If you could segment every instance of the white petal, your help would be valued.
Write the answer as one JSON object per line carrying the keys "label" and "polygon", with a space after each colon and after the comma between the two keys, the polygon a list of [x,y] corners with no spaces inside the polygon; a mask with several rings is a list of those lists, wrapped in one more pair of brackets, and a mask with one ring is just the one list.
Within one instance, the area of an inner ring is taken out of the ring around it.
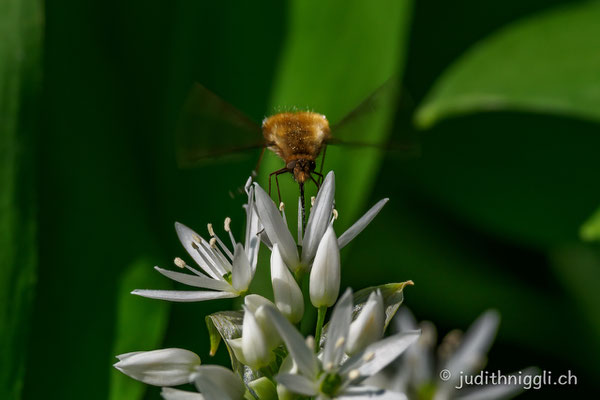
{"label": "white petal", "polygon": [[138,352],[134,354],[130,353],[120,356],[120,361],[113,366],[130,377],[151,385],[160,386],[173,386],[188,383],[192,380],[192,375],[201,362],[199,357],[194,353],[187,350],[175,348],[170,348],[151,351]]}
{"label": "white petal", "polygon": [[327,365],[339,366],[343,356],[348,338],[349,329],[352,318],[352,311],[353,299],[351,289],[347,289],[340,299],[337,303],[332,313],[328,326],[327,336],[324,348],[322,364]]}
{"label": "white petal", "polygon": [[335,175],[332,170],[327,175],[317,195],[314,205],[311,210],[302,242],[302,261],[303,265],[309,265],[315,256],[319,244],[330,222],[334,205],[335,187]]}
{"label": "white petal", "polygon": [[185,391],[166,387],[162,387],[161,395],[164,400],[204,400],[204,395],[203,397],[200,393]]}
{"label": "white petal", "polygon": [[417,341],[420,335],[420,331],[414,331],[410,332],[404,332],[393,335],[379,341],[368,346],[361,352],[352,357],[343,364],[340,373],[345,374],[349,373],[352,369],[357,369],[360,374],[360,380],[375,374],[384,368],[393,361],[412,344]]}
{"label": "white petal", "polygon": [[380,339],[383,335],[385,320],[385,311],[381,292],[378,290],[371,293],[366,303],[361,310],[358,316],[351,324],[348,339],[347,354],[352,355],[360,351],[370,344],[375,342]]}
{"label": "white petal", "polygon": [[212,365],[198,366],[198,372],[195,379],[195,384],[198,390],[202,393],[206,400],[242,400],[245,392],[245,388],[239,377],[230,370],[220,366]]}
{"label": "white petal", "polygon": [[300,375],[287,374],[283,373],[284,374],[278,374],[275,379],[279,383],[283,385],[290,391],[294,393],[308,396],[312,396],[317,395],[318,391],[315,383],[304,377]]}
{"label": "white petal", "polygon": [[490,310],[481,315],[469,328],[465,333],[461,342],[457,350],[450,358],[444,368],[448,369],[456,379],[451,379],[443,384],[450,386],[456,386],[449,381],[455,382],[461,370],[464,374],[468,374],[481,365],[485,356],[489,350],[493,341],[498,328],[500,316],[496,311]]}
{"label": "white petal", "polygon": [[167,300],[177,302],[192,302],[238,297],[238,294],[229,292],[211,291],[184,291],[162,290],[141,289],[137,289],[131,292],[132,294],[154,299]]}
{"label": "white petal", "polygon": [[293,323],[297,323],[301,320],[304,313],[304,302],[301,290],[284,261],[279,250],[279,245],[275,244],[271,256],[271,279],[273,288],[275,303],[278,309]]}
{"label": "white petal", "polygon": [[339,237],[338,242],[340,249],[344,247],[359,234],[362,232],[375,217],[383,207],[390,199],[386,198],[381,200],[377,203]]}
{"label": "white petal", "polygon": [[261,368],[269,364],[274,356],[261,327],[258,323],[253,313],[249,310],[245,309],[243,321],[242,334],[242,350],[245,361],[245,364],[256,370]]}
{"label": "white petal", "polygon": [[[200,254],[198,249],[194,248],[194,244],[199,247],[203,244],[197,241],[196,238],[201,238],[196,232],[184,225],[176,221],[175,226],[176,232],[181,243],[189,254],[194,260],[207,274],[215,279],[220,280],[225,271],[220,275],[216,273],[213,269],[209,267],[207,263]],[[201,239],[202,243],[206,240]]]}
{"label": "white petal", "polygon": [[268,237],[272,244],[278,243],[280,247],[281,254],[289,268],[294,270],[299,264],[299,259],[296,244],[283,219],[277,208],[267,193],[259,186],[255,184],[255,194],[257,211],[261,222]]}
{"label": "white petal", "polygon": [[265,312],[274,324],[282,339],[285,343],[290,354],[293,358],[301,374],[312,380],[315,380],[318,370],[318,362],[313,350],[307,346],[303,337],[285,317],[274,307],[265,306]]}
{"label": "white petal", "polygon": [[356,386],[354,387],[350,387],[344,391],[341,395],[336,397],[336,399],[341,400],[357,400],[368,399],[391,400],[406,400],[408,399],[406,395],[398,392],[388,391],[374,387],[362,386]]}
{"label": "white petal", "polygon": [[336,236],[332,226],[330,225],[323,237],[319,245],[310,274],[309,287],[310,298],[312,303],[315,307],[325,306],[329,307],[334,304],[339,294],[341,274],[340,267],[340,254]]}
{"label": "white petal", "polygon": [[245,241],[244,250],[252,268],[252,274],[253,276],[257,265],[257,259],[259,250],[260,240],[258,233],[262,229],[255,206],[254,187],[250,183],[247,189],[248,195],[248,203],[245,207],[247,215]]}
{"label": "white petal", "polygon": [[252,279],[252,270],[242,245],[238,243],[235,247],[234,257],[232,271],[232,284],[235,290],[239,292],[245,292],[248,288]]}
{"label": "white petal", "polygon": [[231,291],[232,287],[226,282],[203,276],[187,274],[164,269],[159,267],[155,267],[156,270],[163,275],[177,282],[185,284],[196,287],[216,290],[223,291]]}
{"label": "white petal", "polygon": [[259,307],[265,305],[269,305],[273,306],[274,305],[271,301],[264,297],[256,294],[251,294],[244,297],[244,304],[251,312],[255,313]]}

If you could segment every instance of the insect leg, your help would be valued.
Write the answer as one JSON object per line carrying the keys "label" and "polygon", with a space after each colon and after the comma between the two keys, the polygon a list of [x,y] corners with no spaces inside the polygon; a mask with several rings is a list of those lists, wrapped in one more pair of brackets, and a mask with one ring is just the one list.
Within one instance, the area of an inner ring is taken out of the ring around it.
{"label": "insect leg", "polygon": [[306,220],[305,203],[304,186],[303,182],[299,184],[301,201],[302,217],[302,231],[304,234],[306,227]]}
{"label": "insect leg", "polygon": [[276,182],[279,196],[280,203],[281,201],[281,197],[279,191],[279,185],[278,181],[277,176],[286,172],[288,172],[288,168],[284,167],[269,174],[269,188],[268,193],[270,197],[271,193],[271,180],[273,175],[275,175]]}
{"label": "insect leg", "polygon": [[317,185],[317,187],[320,187],[320,185],[323,182],[324,178],[322,174],[324,166],[325,157],[326,153],[327,144],[324,144],[323,149],[323,151],[321,163],[319,173],[316,174],[320,177],[320,184]]}
{"label": "insect leg", "polygon": [[314,183],[316,184],[318,190],[319,188],[320,190],[321,185],[323,181],[323,175],[319,173],[315,172],[313,172],[313,174],[319,176],[319,181],[315,180],[311,173],[311,178]]}

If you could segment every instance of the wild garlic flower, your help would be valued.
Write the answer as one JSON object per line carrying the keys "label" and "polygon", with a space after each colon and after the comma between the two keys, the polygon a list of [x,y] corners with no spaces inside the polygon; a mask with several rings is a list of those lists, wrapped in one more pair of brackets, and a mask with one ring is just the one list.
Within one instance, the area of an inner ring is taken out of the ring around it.
{"label": "wild garlic flower", "polygon": [[316,396],[318,400],[335,399],[352,399],[356,400],[377,398],[384,399],[405,399],[404,395],[392,393],[378,388],[362,386],[364,380],[380,371],[395,359],[419,337],[419,331],[413,331],[400,333],[371,344],[355,355],[344,360],[345,353],[352,317],[352,292],[349,288],[335,306],[329,324],[328,334],[320,360],[316,355],[312,344],[308,344],[294,326],[274,307],[265,307],[265,311],[276,327],[297,369],[297,373],[280,372],[274,379],[292,393],[307,396]]}
{"label": "wild garlic flower", "polygon": [[175,228],[181,242],[189,254],[203,272],[188,265],[180,258],[175,258],[175,265],[183,269],[189,270],[193,274],[187,274],[156,267],[154,268],[161,274],[177,282],[191,286],[209,290],[188,291],[137,289],[131,293],[145,297],[180,302],[188,302],[237,297],[246,293],[256,271],[258,251],[260,243],[258,232],[262,229],[254,205],[254,188],[247,184],[248,203],[245,207],[247,216],[245,238],[244,244],[237,242],[234,237],[230,227],[231,219],[226,217],[224,224],[224,229],[229,235],[232,245],[232,250],[217,236],[211,224],[207,224],[211,239],[208,241],[183,224],[176,223]]}
{"label": "wild garlic flower", "polygon": [[[522,386],[503,384],[458,389],[460,377],[475,374],[483,368],[486,362],[486,355],[492,344],[499,325],[499,316],[496,311],[490,310],[480,316],[463,335],[458,331],[451,331],[436,350],[437,337],[435,326],[429,322],[423,322],[419,325],[423,334],[392,366],[394,372],[378,374],[371,382],[392,391],[405,393],[412,399],[426,398],[436,400],[442,400],[474,398],[485,400],[509,398],[523,390]],[[417,327],[417,323],[408,309],[402,308],[394,320],[396,330],[400,332],[409,331]],[[439,378],[442,371],[450,378],[445,381]],[[534,369],[526,369],[523,374],[532,374]]]}
{"label": "wild garlic flower", "polygon": [[[268,194],[259,186],[255,183],[256,208],[261,222],[264,228],[261,238],[271,249],[273,244],[278,244],[281,255],[289,269],[296,274],[309,272],[321,241],[328,227],[337,214],[334,208],[335,184],[335,176],[333,171],[328,173],[318,193],[311,209],[305,231],[302,233],[302,223],[301,206],[298,207],[298,233],[296,242],[288,228],[283,207],[277,208]],[[343,248],[363,230],[374,218],[388,201],[387,197],[376,204],[337,239],[339,248]],[[299,252],[298,245],[303,249]]]}
{"label": "wild garlic flower", "polygon": [[273,246],[271,257],[271,278],[274,295],[275,304],[281,313],[292,323],[297,323],[301,320],[304,313],[304,302],[302,293],[300,288],[284,261],[279,250],[279,246],[276,242]]}
{"label": "wild garlic flower", "polygon": [[384,332],[385,320],[385,316],[384,303],[381,291],[378,289],[371,293],[366,303],[362,308],[357,316],[350,326],[348,338],[348,342],[346,348],[346,353],[350,355],[356,354],[367,346],[377,341],[382,338]]}
{"label": "wild garlic flower", "polygon": [[310,299],[314,307],[331,307],[336,301],[339,294],[341,279],[341,270],[339,245],[332,226],[330,225],[327,229],[317,249],[313,265],[310,271],[309,289]]}
{"label": "wild garlic flower", "polygon": [[175,348],[164,349],[149,351],[143,351],[127,353],[117,356],[118,362],[114,364],[114,367],[125,374],[135,379],[151,385],[160,386],[172,386],[179,385],[191,382],[196,374],[201,363],[200,357],[191,351]]}

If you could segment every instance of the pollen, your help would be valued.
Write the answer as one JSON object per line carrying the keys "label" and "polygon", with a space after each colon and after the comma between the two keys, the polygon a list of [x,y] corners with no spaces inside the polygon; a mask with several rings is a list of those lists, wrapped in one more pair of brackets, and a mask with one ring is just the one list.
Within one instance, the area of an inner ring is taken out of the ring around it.
{"label": "pollen", "polygon": [[354,369],[349,372],[348,376],[350,380],[354,380],[360,377],[360,372],[356,369]]}
{"label": "pollen", "polygon": [[285,210],[285,206],[284,202],[280,202],[279,208],[280,212],[283,212]]}
{"label": "pollen", "polygon": [[333,219],[336,220],[338,219],[338,215],[339,215],[337,210],[335,209],[334,208],[332,212],[333,215]]}
{"label": "pollen", "polygon": [[311,196],[311,206],[314,206],[315,200],[316,199],[315,196]]}
{"label": "pollen", "polygon": [[186,264],[184,260],[179,257],[176,257],[174,260],[174,264],[178,267],[183,269],[184,268],[186,267]]}
{"label": "pollen", "polygon": [[230,217],[226,217],[224,223],[224,229],[226,232],[230,232],[231,228],[230,230],[231,219]]}
{"label": "pollen", "polygon": [[210,239],[209,243],[211,248],[215,249],[216,247],[216,241],[217,241],[215,237],[214,237]]}
{"label": "pollen", "polygon": [[212,237],[216,236],[215,235],[212,224],[210,222],[208,225],[207,223],[207,228],[210,236]]}

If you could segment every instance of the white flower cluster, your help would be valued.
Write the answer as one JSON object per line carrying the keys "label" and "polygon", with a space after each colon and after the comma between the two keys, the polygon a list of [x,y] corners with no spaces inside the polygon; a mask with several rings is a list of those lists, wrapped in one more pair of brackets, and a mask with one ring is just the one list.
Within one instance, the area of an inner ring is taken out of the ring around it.
{"label": "white flower cluster", "polygon": [[[364,289],[355,293],[348,288],[340,298],[340,251],[370,223],[388,200],[382,199],[338,238],[333,227],[338,212],[334,209],[335,177],[332,171],[327,175],[312,206],[304,233],[299,204],[297,240],[289,232],[283,204],[278,208],[263,189],[249,180],[247,184],[246,227],[244,241],[237,242],[230,228],[231,220],[225,219],[224,229],[231,242],[231,248],[227,246],[209,223],[208,228],[210,239],[206,240],[188,227],[177,223],[176,231],[184,247],[201,270],[190,266],[180,258],[175,258],[175,265],[191,273],[183,273],[155,267],[158,272],[173,280],[200,289],[187,291],[167,290],[133,290],[133,294],[150,298],[181,302],[243,297],[243,310],[215,313],[208,317],[212,354],[220,341],[224,341],[231,355],[232,369],[211,365],[203,365],[197,355],[190,351],[174,348],[129,353],[117,356],[116,368],[133,378],[149,384],[163,387],[162,396],[168,400],[285,400],[314,398],[319,399],[407,399],[404,390],[389,390],[364,382],[377,375],[420,338],[420,330],[412,329],[384,337],[384,331],[402,301],[402,288],[411,281]],[[273,290],[273,300],[248,292],[256,271],[259,249],[261,242],[271,251],[270,273]],[[305,313],[305,296],[318,311],[313,336],[304,337],[297,328],[310,320],[310,313]],[[193,383],[199,392],[175,389],[171,387]],[[308,289],[302,292],[302,282],[308,278]],[[331,306],[330,318],[325,325],[326,312]]]}

